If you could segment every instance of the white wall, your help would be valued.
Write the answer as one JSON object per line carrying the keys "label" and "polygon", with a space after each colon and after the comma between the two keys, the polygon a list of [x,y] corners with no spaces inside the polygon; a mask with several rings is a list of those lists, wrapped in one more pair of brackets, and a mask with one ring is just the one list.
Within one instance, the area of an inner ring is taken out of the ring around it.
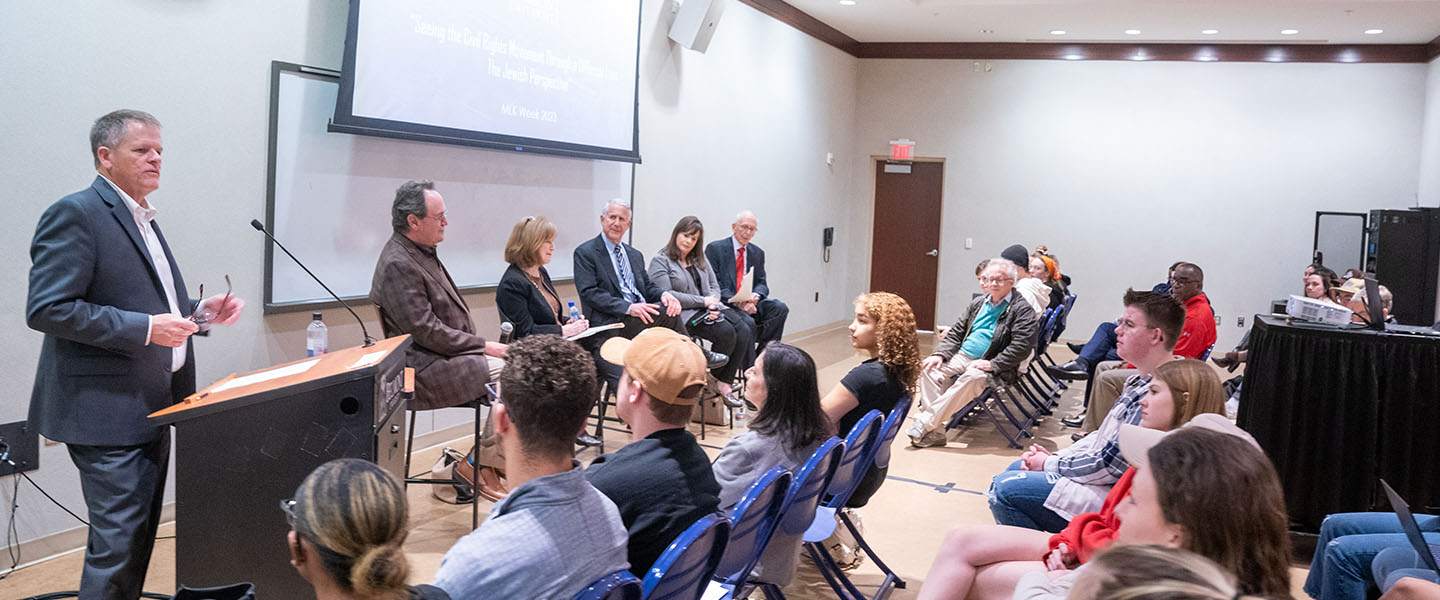
{"label": "white wall", "polygon": [[1420,155],[1420,172],[1418,190],[1420,206],[1440,206],[1440,58],[1429,63],[1427,71],[1424,114]]}
{"label": "white wall", "polygon": [[[1426,97],[1420,154],[1420,172],[1418,190],[1418,199],[1421,206],[1433,207],[1440,206],[1440,58],[1428,63],[1427,76]],[[1436,313],[1440,316],[1440,283],[1437,283],[1437,298]]]}
{"label": "white wall", "polygon": [[[687,213],[698,216],[706,226],[706,242],[730,236],[734,214],[746,208],[757,213],[759,229],[753,242],[765,249],[771,294],[788,303],[792,311],[786,330],[793,332],[849,317],[849,302],[866,285],[840,253],[825,264],[821,257],[821,229],[836,225],[837,247],[851,242],[853,233],[843,219],[852,194],[850,172],[859,164],[853,141],[858,60],[737,2],[731,2],[705,55],[691,51],[666,40],[664,27],[651,27],[652,19],[669,17],[665,3],[647,3],[641,61],[641,150],[644,161],[637,169],[635,246],[649,256],[664,244],[674,224]],[[834,166],[825,165],[826,152],[835,154]]]}
{"label": "white wall", "polygon": [[[347,3],[328,0],[181,3],[132,0],[100,3],[61,0],[12,6],[0,23],[6,50],[0,57],[0,114],[0,134],[10,142],[0,153],[0,177],[10,183],[11,224],[0,237],[0,278],[12,282],[0,290],[0,360],[12,369],[10,392],[0,403],[0,422],[24,420],[41,336],[24,326],[29,241],[38,216],[54,199],[87,186],[95,175],[88,157],[87,130],[95,118],[118,107],[151,111],[165,124],[166,162],[162,188],[151,196],[188,283],[217,285],[226,273],[251,307],[239,323],[195,344],[201,386],[223,376],[301,357],[308,313],[261,317],[263,240],[247,223],[264,214],[270,60],[340,68]],[[640,99],[641,150],[646,162],[637,170],[636,244],[647,253],[660,246],[680,215],[702,216],[712,237],[726,235],[733,213],[749,207],[761,215],[757,242],[768,249],[773,292],[792,305],[791,332],[846,317],[848,298],[858,292],[843,259],[824,266],[819,259],[820,228],[838,224],[842,241],[846,224],[835,219],[850,198],[857,60],[735,2],[731,5],[706,55],[680,48],[665,39],[669,2],[649,1],[643,8]],[[79,525],[24,484],[17,524],[21,541],[44,537]],[[35,480],[74,510],[83,509],[77,477],[62,446],[44,447]],[[336,311],[326,311],[333,348],[360,343],[360,330]],[[493,335],[498,328],[491,292],[469,297],[478,328]],[[361,306],[361,315],[378,331],[373,310]],[[433,419],[443,425],[464,417],[453,412]],[[833,169],[824,167],[826,150],[839,157]],[[451,231],[447,244],[464,243],[462,232]],[[561,295],[574,297],[573,287],[561,286]]]}
{"label": "white wall", "polygon": [[[975,72],[971,61],[862,60],[856,142],[861,152],[884,153],[888,139],[917,139],[916,155],[946,158],[939,314],[942,321],[955,317],[974,290],[973,265],[1011,244],[1047,244],[1073,279],[1079,298],[1067,337],[1087,337],[1095,323],[1115,318],[1125,287],[1147,288],[1163,279],[1169,263],[1185,259],[1203,266],[1215,311],[1224,318],[1219,345],[1228,348],[1243,334],[1234,317],[1268,311],[1269,301],[1298,291],[1301,268],[1309,261],[1315,210],[1364,211],[1374,207],[1412,207],[1419,174],[1420,129],[1425,100],[1425,65],[1222,64],[1031,61],[994,61],[992,70]],[[868,222],[874,182],[870,169],[856,169],[855,208]],[[965,237],[975,238],[974,250],[963,250]]]}

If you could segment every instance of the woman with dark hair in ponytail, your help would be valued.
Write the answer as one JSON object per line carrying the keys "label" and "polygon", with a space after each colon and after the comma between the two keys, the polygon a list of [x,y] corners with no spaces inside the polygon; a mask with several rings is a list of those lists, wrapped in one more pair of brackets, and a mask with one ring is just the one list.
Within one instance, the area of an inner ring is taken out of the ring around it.
{"label": "woman with dark hair in ponytail", "polygon": [[334,460],[320,466],[301,483],[293,498],[281,503],[291,529],[287,537],[292,566],[314,587],[317,600],[451,600],[443,590],[429,585],[410,587],[406,585],[410,567],[401,547],[408,533],[406,501],[403,488],[393,477],[373,463],[351,458]]}

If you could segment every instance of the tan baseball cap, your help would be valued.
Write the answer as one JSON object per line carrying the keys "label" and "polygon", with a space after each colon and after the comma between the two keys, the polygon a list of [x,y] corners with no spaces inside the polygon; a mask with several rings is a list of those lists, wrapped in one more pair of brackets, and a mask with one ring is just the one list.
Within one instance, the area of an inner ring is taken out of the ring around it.
{"label": "tan baseball cap", "polygon": [[1341,286],[1332,286],[1330,289],[1341,294],[1359,294],[1363,295],[1365,291],[1365,283],[1363,279],[1359,278],[1350,278],[1344,282]]}
{"label": "tan baseball cap", "polygon": [[1241,429],[1222,414],[1206,413],[1196,416],[1179,428],[1166,432],[1128,424],[1120,426],[1119,443],[1122,455],[1130,465],[1139,468],[1149,463],[1148,451],[1160,442],[1164,437],[1182,429],[1194,427],[1208,429],[1242,438],[1260,450],[1259,445],[1250,434]]}
{"label": "tan baseball cap", "polygon": [[623,367],[632,379],[640,383],[649,395],[669,404],[684,406],[698,404],[701,389],[706,382],[707,362],[699,346],[687,338],[669,329],[654,327],[643,331],[632,340],[618,337],[608,340],[602,345],[600,354],[603,359]]}

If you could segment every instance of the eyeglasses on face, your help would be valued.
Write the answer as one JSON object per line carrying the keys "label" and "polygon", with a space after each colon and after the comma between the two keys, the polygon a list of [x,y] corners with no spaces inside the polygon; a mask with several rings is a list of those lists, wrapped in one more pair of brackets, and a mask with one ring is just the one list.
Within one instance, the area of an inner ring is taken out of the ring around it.
{"label": "eyeglasses on face", "polygon": [[980,281],[985,284],[994,285],[1013,281],[1013,278],[1007,277],[983,277]]}
{"label": "eyeglasses on face", "polygon": [[297,502],[293,499],[282,499],[280,502],[280,508],[286,518],[287,524],[293,529],[296,523],[296,516],[294,511]]}
{"label": "eyeglasses on face", "polygon": [[492,406],[503,403],[501,396],[499,382],[489,382],[485,384],[490,396]]}

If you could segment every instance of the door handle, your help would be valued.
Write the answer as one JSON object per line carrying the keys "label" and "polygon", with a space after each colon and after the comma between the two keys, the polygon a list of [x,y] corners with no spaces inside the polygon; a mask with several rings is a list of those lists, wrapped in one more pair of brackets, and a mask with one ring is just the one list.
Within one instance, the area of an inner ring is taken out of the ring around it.
{"label": "door handle", "polygon": [[937,257],[938,255],[938,249],[932,249],[932,250],[926,253],[924,253],[928,256],[933,257]]}

